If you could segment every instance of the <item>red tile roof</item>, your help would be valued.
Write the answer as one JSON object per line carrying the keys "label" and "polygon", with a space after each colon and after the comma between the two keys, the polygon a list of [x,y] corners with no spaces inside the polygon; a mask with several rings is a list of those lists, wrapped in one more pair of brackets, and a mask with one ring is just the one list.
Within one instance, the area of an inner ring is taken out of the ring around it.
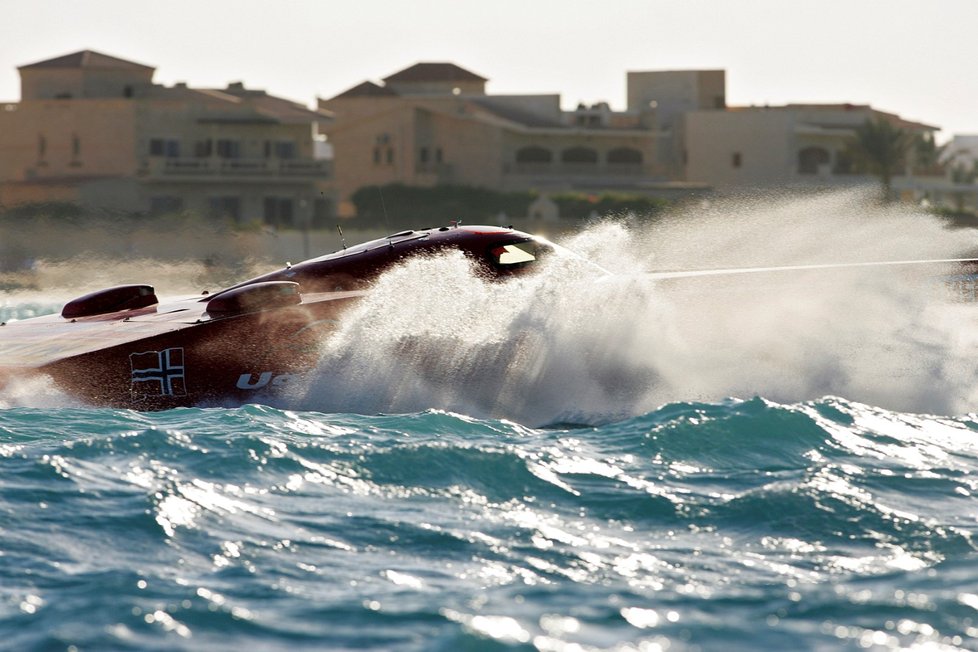
{"label": "red tile roof", "polygon": [[384,78],[384,82],[430,82],[487,81],[487,79],[464,69],[452,63],[419,63]]}
{"label": "red tile roof", "polygon": [[154,70],[152,66],[147,66],[90,50],[85,50],[18,67],[20,69],[49,68],[101,68],[143,70]]}

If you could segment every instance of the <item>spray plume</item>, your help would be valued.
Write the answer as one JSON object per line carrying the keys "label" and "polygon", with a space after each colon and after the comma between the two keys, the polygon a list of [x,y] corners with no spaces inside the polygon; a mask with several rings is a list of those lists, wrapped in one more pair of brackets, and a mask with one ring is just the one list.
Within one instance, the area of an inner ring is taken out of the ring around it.
{"label": "spray plume", "polygon": [[498,283],[478,279],[460,253],[411,261],[380,278],[374,292],[345,319],[337,332],[324,341],[320,369],[299,404],[307,408],[360,412],[409,412],[433,407],[536,424],[560,422],[595,423],[651,411],[665,402],[761,396],[778,401],[799,401],[834,394],[900,410],[947,413],[968,411],[976,399],[972,306],[950,304],[940,278],[951,266],[861,267],[667,280],[655,278],[654,272],[725,267],[805,265],[963,257],[974,244],[971,232],[948,230],[939,220],[905,207],[878,207],[860,192],[842,192],[809,197],[719,203],[690,210],[652,225],[609,223],[593,226],[562,244],[613,273],[603,276],[569,258],[554,258],[539,274]]}

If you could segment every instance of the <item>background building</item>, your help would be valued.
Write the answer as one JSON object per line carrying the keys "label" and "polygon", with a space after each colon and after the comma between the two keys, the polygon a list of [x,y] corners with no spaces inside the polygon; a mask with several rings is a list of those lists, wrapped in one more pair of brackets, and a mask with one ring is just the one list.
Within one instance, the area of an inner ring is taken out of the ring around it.
{"label": "background building", "polygon": [[[685,178],[706,183],[722,191],[735,189],[815,188],[871,183],[874,178],[857,172],[850,150],[857,128],[868,120],[883,119],[913,135],[936,132],[939,128],[903,119],[894,114],[882,112],[867,105],[840,104],[826,105],[789,104],[775,107],[735,107],[722,110],[695,110],[686,112],[682,117],[685,144],[683,153]],[[893,184],[898,188],[906,179],[897,179]]]}
{"label": "background building", "polygon": [[974,215],[978,215],[978,135],[954,135],[950,141],[937,149],[939,164],[936,169],[940,176],[925,178],[916,177],[908,180],[903,191],[914,199],[924,201],[932,206]]}
{"label": "background building", "polygon": [[238,221],[262,220],[273,225],[301,225],[325,220],[331,210],[330,162],[316,157],[317,138],[330,115],[234,82],[223,89],[192,89],[181,83],[169,88],[153,83],[153,68],[88,50],[20,67],[22,101],[0,106],[0,204],[8,207],[24,203],[73,202],[97,210],[161,213],[185,211],[226,216]]}
{"label": "background building", "polygon": [[[487,95],[485,78],[451,63],[418,63],[376,82],[366,81],[330,99],[319,99],[315,110],[236,82],[218,90],[153,84],[154,68],[87,50],[20,67],[22,100],[0,106],[0,206],[65,201],[104,211],[159,214],[185,211],[281,226],[323,226],[333,214],[352,215],[351,196],[364,186],[398,183],[421,188],[452,184],[507,191],[604,193],[610,191],[674,198],[711,188],[719,192],[765,189],[816,188],[872,183],[873,178],[857,172],[850,150],[857,129],[868,120],[884,120],[914,136],[933,134],[937,128],[858,104],[727,107],[724,70],[628,71],[626,110],[614,112],[606,102],[562,110],[560,94]],[[893,188],[908,198],[974,203],[975,163],[962,172],[963,144],[952,167],[959,177],[919,178],[909,157],[904,175],[893,179]]]}
{"label": "background building", "polygon": [[[672,161],[658,152],[660,138],[671,139],[668,122],[664,131],[656,121],[657,109],[645,97],[657,88],[658,73],[648,73],[629,82],[630,109],[617,113],[604,102],[564,112],[559,95],[490,95],[485,92],[486,79],[451,63],[419,63],[385,78],[382,83],[365,82],[333,98],[318,103],[335,117],[327,129],[336,157],[336,186],[339,195],[346,200],[361,186],[392,183],[422,186],[449,183],[487,187],[502,190],[556,190],[667,192]],[[680,106],[699,107],[700,98],[676,98],[664,93],[661,101],[671,122]]]}
{"label": "background building", "polygon": [[708,112],[726,109],[725,70],[675,70],[671,71],[644,71],[627,73],[627,111],[642,116],[642,122],[658,131],[658,161],[671,179],[685,179],[684,154],[686,137],[684,116],[688,113],[696,111]]}

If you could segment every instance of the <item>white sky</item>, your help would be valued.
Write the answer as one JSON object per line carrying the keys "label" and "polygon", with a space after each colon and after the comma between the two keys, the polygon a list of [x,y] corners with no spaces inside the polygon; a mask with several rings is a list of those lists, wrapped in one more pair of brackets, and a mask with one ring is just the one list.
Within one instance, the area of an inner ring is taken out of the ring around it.
{"label": "white sky", "polygon": [[863,103],[943,128],[942,140],[955,133],[978,133],[977,0],[492,0],[476,2],[469,0],[159,0],[0,0],[0,101],[19,100],[18,66],[88,48],[156,67],[156,83],[188,82],[193,87],[221,87],[234,80],[310,105],[319,97],[330,97],[366,79],[377,80],[419,61],[450,61],[490,79],[489,93],[560,93],[565,107],[605,100],[616,109],[624,109],[627,70],[726,68],[728,103],[844,102]]}

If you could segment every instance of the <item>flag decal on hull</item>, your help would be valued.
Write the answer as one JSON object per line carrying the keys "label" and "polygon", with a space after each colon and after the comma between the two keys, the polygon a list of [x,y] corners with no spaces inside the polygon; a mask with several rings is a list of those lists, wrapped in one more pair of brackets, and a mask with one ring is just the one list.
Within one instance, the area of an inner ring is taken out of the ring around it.
{"label": "flag decal on hull", "polygon": [[184,356],[184,348],[169,348],[161,351],[152,351],[130,354],[132,390],[133,399],[164,396],[186,396],[186,390]]}

